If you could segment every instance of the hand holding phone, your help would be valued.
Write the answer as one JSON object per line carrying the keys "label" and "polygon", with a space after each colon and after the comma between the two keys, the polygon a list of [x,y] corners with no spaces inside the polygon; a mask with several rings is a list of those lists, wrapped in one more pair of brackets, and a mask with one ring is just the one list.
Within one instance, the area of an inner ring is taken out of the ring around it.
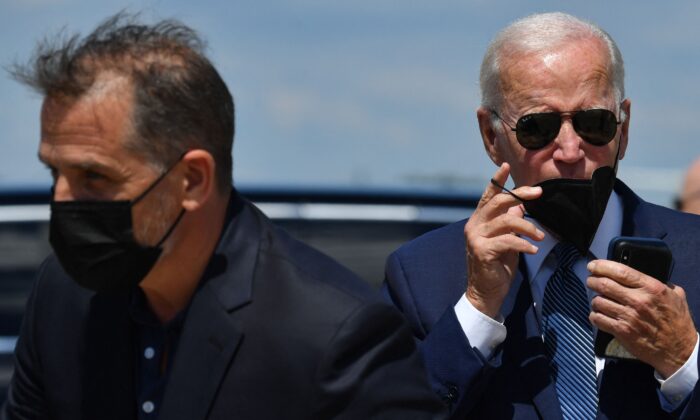
{"label": "hand holding phone", "polygon": [[[630,237],[617,237],[612,239],[609,245],[607,259],[627,265],[664,283],[668,282],[672,267],[672,255],[670,250],[663,240],[650,238]],[[596,336],[594,348],[597,357],[609,357],[627,359],[636,359],[610,334],[599,330]]]}

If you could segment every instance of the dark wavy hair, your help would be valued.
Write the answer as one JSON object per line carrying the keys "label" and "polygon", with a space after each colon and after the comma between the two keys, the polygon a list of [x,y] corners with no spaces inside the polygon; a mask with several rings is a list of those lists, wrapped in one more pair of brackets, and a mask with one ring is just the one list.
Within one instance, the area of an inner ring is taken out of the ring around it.
{"label": "dark wavy hair", "polygon": [[222,192],[230,188],[232,173],[232,149],[234,133],[234,106],[232,97],[225,83],[204,53],[205,44],[193,29],[176,20],[164,20],[152,25],[139,24],[137,15],[120,12],[101,23],[92,33],[81,39],[79,35],[46,38],[37,44],[36,50],[27,64],[15,64],[8,69],[13,78],[31,87],[46,97],[61,97],[78,98],[87,92],[103,72],[113,72],[127,77],[133,86],[134,101],[131,121],[135,134],[125,141],[127,146],[164,169],[176,162],[186,150],[197,148],[207,150],[215,158],[217,184]]}

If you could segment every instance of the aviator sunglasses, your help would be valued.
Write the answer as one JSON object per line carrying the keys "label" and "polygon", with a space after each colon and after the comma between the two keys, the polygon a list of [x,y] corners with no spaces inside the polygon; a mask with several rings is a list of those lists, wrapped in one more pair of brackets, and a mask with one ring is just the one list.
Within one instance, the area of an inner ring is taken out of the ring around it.
{"label": "aviator sunglasses", "polygon": [[612,111],[605,109],[591,109],[578,111],[535,113],[524,115],[518,119],[514,128],[494,111],[494,115],[513,131],[516,133],[516,137],[520,145],[529,150],[537,150],[545,147],[557,137],[562,124],[562,117],[566,115],[570,116],[575,131],[587,143],[597,146],[602,146],[609,143],[614,137],[617,131],[617,126],[621,123]]}

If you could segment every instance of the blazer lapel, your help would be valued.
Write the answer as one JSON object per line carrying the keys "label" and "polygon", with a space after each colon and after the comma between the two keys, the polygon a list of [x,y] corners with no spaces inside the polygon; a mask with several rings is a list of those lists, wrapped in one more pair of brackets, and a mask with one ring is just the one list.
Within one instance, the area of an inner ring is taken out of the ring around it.
{"label": "blazer lapel", "polygon": [[202,282],[189,307],[166,389],[159,418],[178,420],[206,420],[221,383],[235,358],[236,351],[243,337],[240,327],[236,325],[233,312],[240,309],[251,301],[254,274],[261,241],[260,225],[251,206],[243,202],[234,192],[227,216],[228,222],[221,239],[203,277]]}
{"label": "blazer lapel", "polygon": [[552,378],[552,371],[546,354],[541,331],[533,303],[529,280],[524,260],[521,255],[518,273],[503,306],[506,325],[508,332],[510,346],[504,350],[504,357],[513,358],[513,366],[520,374],[521,384],[526,396],[531,397],[536,408],[542,418],[555,419],[562,418],[561,410]]}
{"label": "blazer lapel", "polygon": [[658,219],[650,213],[649,205],[643,201],[626,186],[625,184],[618,180],[615,185],[615,191],[621,196],[623,203],[623,216],[622,235],[629,236],[635,236],[657,238],[661,239],[666,236],[667,232]]}
{"label": "blazer lapel", "polygon": [[188,420],[196,420],[205,419],[214,400],[221,381],[226,373],[243,335],[235,327],[231,318],[209,287],[203,287],[190,307],[180,340],[163,401],[160,418]]}

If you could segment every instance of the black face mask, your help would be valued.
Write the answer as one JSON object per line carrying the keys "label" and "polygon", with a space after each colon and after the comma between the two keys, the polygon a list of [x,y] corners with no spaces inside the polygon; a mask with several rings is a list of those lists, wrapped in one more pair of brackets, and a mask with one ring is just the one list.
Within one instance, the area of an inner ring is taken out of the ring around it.
{"label": "black face mask", "polygon": [[560,241],[573,244],[582,255],[586,255],[594,238],[605,211],[610,196],[613,190],[616,175],[617,159],[619,155],[619,145],[615,161],[615,167],[605,166],[595,170],[590,180],[580,179],[569,179],[563,178],[546,180],[535,185],[541,187],[543,191],[541,196],[532,200],[524,200],[498,184],[492,179],[492,183],[523,202],[526,212],[551,232],[557,236]]}
{"label": "black face mask", "polygon": [[143,246],[137,243],[133,236],[132,217],[132,207],[150,192],[165,176],[171,170],[168,169],[134,200],[108,201],[51,201],[51,214],[49,240],[63,268],[79,285],[97,292],[127,292],[140,283],[152,268],[162,252],[161,245],[170,235],[184,214],[184,208],[156,246]]}
{"label": "black face mask", "polygon": [[526,212],[549,230],[558,236],[561,241],[573,244],[582,255],[586,256],[605,211],[607,203],[613,188],[615,179],[615,171],[609,166],[597,168],[590,180],[570,179],[552,179],[536,184],[543,189],[542,195],[536,199],[523,202]]}

